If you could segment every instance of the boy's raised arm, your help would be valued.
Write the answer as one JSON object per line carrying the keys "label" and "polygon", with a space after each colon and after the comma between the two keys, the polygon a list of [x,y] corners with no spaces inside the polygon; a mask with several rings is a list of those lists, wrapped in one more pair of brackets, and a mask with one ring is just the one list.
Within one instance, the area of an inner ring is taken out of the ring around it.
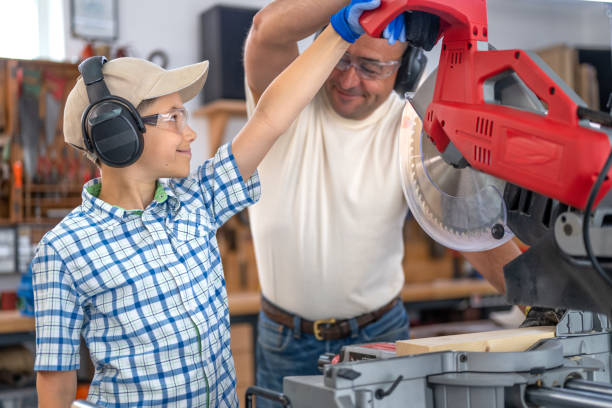
{"label": "boy's raised arm", "polygon": [[364,31],[359,22],[359,18],[364,11],[378,8],[381,0],[352,0],[350,4],[343,8],[331,17],[331,23],[304,53],[297,58],[281,73],[273,81],[266,89],[259,100],[253,115],[234,140],[232,146],[235,159],[243,179],[248,179],[256,169],[260,162],[276,140],[286,130],[321,87],[341,57],[349,47]]}
{"label": "boy's raised arm", "polygon": [[262,95],[251,118],[237,135],[232,144],[232,151],[243,179],[248,179],[252,174],[278,137],[286,130],[301,111],[305,107],[318,91],[338,61],[350,44],[341,38],[330,25],[324,31],[310,47],[287,67],[268,87]]}

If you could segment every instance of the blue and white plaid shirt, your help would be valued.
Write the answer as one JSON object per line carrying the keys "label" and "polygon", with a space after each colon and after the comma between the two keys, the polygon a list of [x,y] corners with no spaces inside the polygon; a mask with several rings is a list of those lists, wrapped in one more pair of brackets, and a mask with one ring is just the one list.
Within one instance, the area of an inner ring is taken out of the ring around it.
{"label": "blue and white plaid shirt", "polygon": [[87,400],[103,406],[238,406],[234,364],[230,348],[228,303],[220,256],[215,235],[218,228],[233,215],[259,199],[260,190],[257,172],[244,184],[229,145],[223,145],[215,156],[198,168],[197,176],[171,180],[166,184],[159,184],[154,201],[143,211],[127,211],[97,199],[95,191],[100,185],[98,180],[90,181],[83,190],[83,202],[41,240],[32,264],[36,323],[36,349],[35,370],[53,371],[76,370],[79,366],[79,335],[84,334],[96,371]]}

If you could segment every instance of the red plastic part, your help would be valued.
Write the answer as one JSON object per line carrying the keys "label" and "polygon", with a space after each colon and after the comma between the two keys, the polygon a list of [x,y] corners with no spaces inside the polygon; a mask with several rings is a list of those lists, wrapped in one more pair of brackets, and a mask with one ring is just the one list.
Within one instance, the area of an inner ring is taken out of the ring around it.
{"label": "red plastic part", "polygon": [[[591,189],[611,149],[609,138],[606,133],[580,126],[577,114],[577,105],[560,84],[556,82],[525,52],[518,50],[492,51],[478,51],[478,41],[487,41],[486,4],[485,0],[382,0],[381,7],[373,12],[365,13],[361,20],[367,33],[377,37],[390,21],[405,10],[421,10],[440,16],[442,21],[441,35],[444,37],[433,99],[427,110],[424,120],[424,128],[438,149],[443,153],[451,141],[474,168],[580,209],[584,209]],[[484,102],[484,87],[486,81],[507,71],[514,71],[548,108],[546,116]],[[596,205],[612,186],[612,169],[596,198]]]}
{"label": "red plastic part", "polygon": [[368,35],[375,37],[380,37],[385,27],[397,16],[402,12],[410,10],[417,11],[422,11],[437,15],[441,18],[441,31],[447,39],[454,40],[487,41],[488,30],[487,21],[486,4],[484,0],[381,0],[381,6],[373,11],[367,11],[362,14],[360,22]]}

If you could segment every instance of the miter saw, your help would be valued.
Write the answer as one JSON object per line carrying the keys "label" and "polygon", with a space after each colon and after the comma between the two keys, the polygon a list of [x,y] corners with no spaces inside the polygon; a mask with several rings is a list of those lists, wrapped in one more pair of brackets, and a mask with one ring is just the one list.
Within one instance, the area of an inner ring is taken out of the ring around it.
{"label": "miter saw", "polygon": [[[505,267],[508,299],[511,303],[596,311],[612,316],[612,273],[609,269],[612,258],[612,222],[611,163],[612,117],[607,113],[591,110],[535,53],[516,50],[495,51],[487,43],[486,9],[483,0],[457,2],[448,1],[390,1],[384,4],[391,15],[405,6],[441,16],[444,37],[438,70],[419,89],[404,113],[399,148],[404,191],[412,213],[424,230],[440,243],[457,250],[472,251],[491,249],[510,239],[515,234],[532,248]],[[377,29],[388,19],[382,11],[368,16],[368,23]],[[411,120],[412,107],[422,119],[423,131],[418,130],[420,122]]]}
{"label": "miter saw", "polygon": [[431,237],[448,247],[462,251],[491,250],[516,236],[531,248],[504,268],[508,299],[511,303],[573,310],[567,311],[556,328],[556,338],[541,341],[525,352],[493,353],[449,351],[399,357],[392,351],[352,345],[343,350],[339,363],[325,365],[321,376],[285,377],[282,394],[252,386],[247,392],[247,407],[253,395],[261,395],[292,407],[533,407],[537,406],[612,407],[612,324],[612,275],[610,269],[612,258],[612,117],[607,113],[591,110],[535,53],[518,50],[495,51],[488,43],[486,0],[382,0],[380,8],[363,14],[361,21],[367,33],[378,38],[386,25],[403,11],[424,12],[439,16],[442,47],[438,68],[409,99],[403,115],[399,143],[400,165],[405,195],[414,218]]}

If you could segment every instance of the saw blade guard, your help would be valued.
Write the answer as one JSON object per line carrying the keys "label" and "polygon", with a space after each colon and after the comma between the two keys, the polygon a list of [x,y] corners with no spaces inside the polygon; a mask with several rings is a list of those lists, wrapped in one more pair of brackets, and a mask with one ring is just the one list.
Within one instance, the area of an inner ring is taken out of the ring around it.
{"label": "saw blade guard", "polygon": [[424,231],[439,243],[449,248],[467,252],[488,250],[498,247],[512,238],[513,234],[506,224],[506,208],[503,196],[505,182],[468,167],[460,169],[453,167],[445,162],[433,144],[422,129],[422,124],[410,103],[407,103],[402,116],[402,123],[399,139],[399,159],[403,190],[412,214]]}

